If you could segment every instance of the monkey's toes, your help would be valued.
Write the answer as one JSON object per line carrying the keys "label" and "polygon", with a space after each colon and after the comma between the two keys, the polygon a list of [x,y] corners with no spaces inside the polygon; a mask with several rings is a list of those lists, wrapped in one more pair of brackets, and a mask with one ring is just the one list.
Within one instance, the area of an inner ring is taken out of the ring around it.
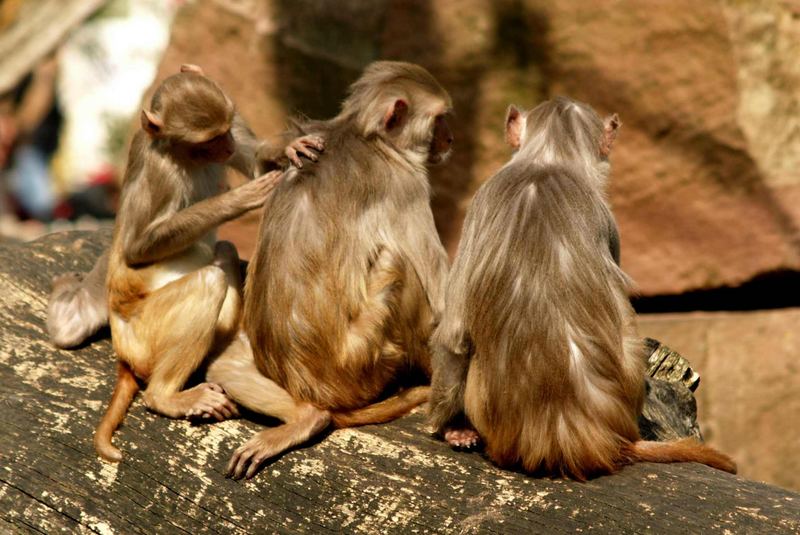
{"label": "monkey's toes", "polygon": [[236,450],[229,463],[227,469],[227,477],[238,480],[244,478],[249,479],[253,477],[258,469],[268,457],[264,451],[263,445],[256,444],[252,439]]}
{"label": "monkey's toes", "polygon": [[453,447],[463,449],[471,449],[477,446],[480,442],[480,438],[476,430],[470,429],[452,429],[445,432],[444,437],[445,441]]}

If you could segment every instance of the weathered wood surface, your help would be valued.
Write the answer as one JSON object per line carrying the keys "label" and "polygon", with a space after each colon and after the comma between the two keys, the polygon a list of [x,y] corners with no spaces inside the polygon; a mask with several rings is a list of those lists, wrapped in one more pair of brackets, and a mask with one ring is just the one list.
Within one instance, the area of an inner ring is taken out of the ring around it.
{"label": "weathered wood surface", "polygon": [[230,453],[259,428],[255,422],[240,420],[197,426],[148,414],[138,396],[115,440],[126,456],[120,465],[103,463],[94,456],[91,435],[113,387],[114,357],[106,338],[73,352],[53,350],[43,333],[46,296],[51,276],[68,270],[88,270],[109,235],[73,232],[68,236],[49,236],[27,245],[0,244],[0,532],[192,533],[241,532],[322,533],[333,532],[396,533],[558,533],[591,531],[610,533],[797,533],[800,529],[800,495],[693,464],[671,465],[639,464],[587,483],[539,479],[496,469],[479,454],[457,453],[429,435],[419,412],[388,425],[333,432],[315,444],[283,455],[248,482],[235,482],[222,477]]}

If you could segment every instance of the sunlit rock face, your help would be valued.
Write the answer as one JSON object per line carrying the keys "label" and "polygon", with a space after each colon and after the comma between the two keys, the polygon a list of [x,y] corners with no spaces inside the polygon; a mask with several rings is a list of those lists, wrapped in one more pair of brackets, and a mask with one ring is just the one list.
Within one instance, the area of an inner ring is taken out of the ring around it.
{"label": "sunlit rock face", "polygon": [[[455,99],[455,152],[450,162],[432,171],[434,209],[444,242],[454,253],[464,212],[475,190],[510,156],[502,135],[504,112],[510,102],[527,108],[550,96],[566,94],[589,103],[601,113],[619,112],[624,124],[615,152],[610,194],[622,233],[623,266],[637,282],[643,295],[673,294],[693,289],[739,284],[763,272],[800,268],[800,103],[798,53],[800,49],[800,31],[790,2],[693,1],[651,2],[621,1],[579,2],[443,0],[313,2],[309,0],[242,1],[225,3],[189,3],[178,13],[159,77],[176,71],[181,62],[197,62],[224,85],[259,135],[278,133],[290,115],[298,112],[320,118],[334,115],[348,85],[368,62],[378,58],[403,59],[424,64],[439,78]],[[246,256],[255,233],[238,225],[226,227],[222,235],[235,238]]]}

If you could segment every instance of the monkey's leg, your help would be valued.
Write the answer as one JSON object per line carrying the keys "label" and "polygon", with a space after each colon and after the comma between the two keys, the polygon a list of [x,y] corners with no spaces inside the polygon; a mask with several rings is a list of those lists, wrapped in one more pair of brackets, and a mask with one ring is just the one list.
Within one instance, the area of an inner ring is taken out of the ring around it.
{"label": "monkey's leg", "polygon": [[146,404],[153,411],[169,417],[182,418],[190,415],[207,413],[219,420],[230,417],[236,413],[235,405],[228,399],[218,385],[203,383],[184,391],[179,391],[209,353],[215,338],[217,322],[228,290],[228,282],[225,272],[217,266],[209,265],[164,286],[146,298],[134,327],[137,336],[144,340],[151,353],[152,371],[143,397]]}
{"label": "monkey's leg", "polygon": [[218,351],[228,346],[238,328],[242,307],[242,285],[239,256],[235,246],[229,241],[218,241],[215,247],[215,255],[213,264],[219,267],[226,273],[227,287],[225,298],[217,320],[215,345]]}
{"label": "monkey's leg", "polygon": [[228,476],[238,479],[244,477],[251,478],[266,460],[290,448],[303,443],[329,426],[331,417],[328,411],[321,410],[308,403],[296,401],[293,397],[276,383],[260,373],[255,364],[249,342],[241,332],[225,351],[208,368],[207,379],[221,385],[233,400],[256,412],[281,419],[284,424],[258,433],[235,451],[227,467]]}
{"label": "monkey's leg", "polygon": [[470,449],[478,445],[480,438],[478,434],[468,422],[465,413],[464,397],[466,380],[470,362],[469,355],[453,351],[439,341],[433,341],[433,364],[432,391],[429,410],[429,419],[436,432],[442,435],[445,441],[453,447]]}

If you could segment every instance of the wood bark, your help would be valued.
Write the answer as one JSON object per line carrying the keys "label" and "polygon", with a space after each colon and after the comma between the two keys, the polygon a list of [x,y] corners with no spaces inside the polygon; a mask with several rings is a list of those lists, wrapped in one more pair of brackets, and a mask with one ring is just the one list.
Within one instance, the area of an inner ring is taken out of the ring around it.
{"label": "wood bark", "polygon": [[800,529],[800,495],[694,464],[661,465],[641,463],[586,483],[534,478],[494,467],[480,453],[456,453],[429,433],[421,411],[387,425],[336,431],[303,448],[282,455],[250,481],[238,482],[224,478],[225,465],[233,451],[266,423],[242,419],[201,426],[149,414],[138,396],[115,440],[126,456],[120,464],[102,463],[94,453],[91,436],[113,389],[115,359],[106,335],[75,351],[54,350],[45,336],[44,321],[51,276],[68,271],[87,271],[109,240],[109,233],[74,232],[50,235],[29,244],[0,243],[0,528],[0,532],[167,533],[572,533],[592,530],[609,533],[797,533]]}

